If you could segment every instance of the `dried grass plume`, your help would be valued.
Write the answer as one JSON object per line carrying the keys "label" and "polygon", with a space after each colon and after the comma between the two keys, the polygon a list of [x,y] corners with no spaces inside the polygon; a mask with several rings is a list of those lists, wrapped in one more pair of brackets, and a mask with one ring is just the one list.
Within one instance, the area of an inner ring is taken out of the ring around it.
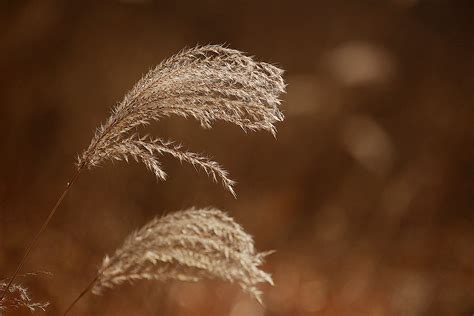
{"label": "dried grass plume", "polygon": [[168,154],[202,169],[215,180],[219,179],[227,190],[234,194],[233,188],[234,182],[228,178],[227,172],[217,163],[201,155],[183,150],[180,146],[168,141],[139,136],[131,132],[138,127],[171,115],[186,117],[193,117],[199,121],[203,127],[210,128],[213,121],[222,120],[235,124],[246,130],[266,130],[276,134],[274,123],[283,120],[283,115],[279,109],[280,102],[279,95],[285,91],[285,84],[282,77],[283,70],[267,63],[258,62],[239,51],[216,45],[206,45],[184,50],[164,61],[145,75],[113,110],[111,115],[105,123],[98,128],[88,148],[78,157],[78,169],[94,167],[107,160],[126,160],[130,157],[141,161],[160,179],[165,179],[166,175],[159,162],[156,154]]}
{"label": "dried grass plume", "polygon": [[165,281],[169,280],[198,281],[204,279],[216,279],[238,283],[240,287],[261,302],[261,293],[257,287],[258,283],[268,283],[273,284],[271,276],[258,268],[268,253],[257,253],[254,247],[253,239],[231,218],[221,211],[216,209],[193,209],[177,212],[151,221],[139,230],[131,234],[120,248],[110,257],[105,257],[92,289],[93,294],[99,294],[108,288],[112,288],[125,282],[131,282],[144,279]]}
{"label": "dried grass plume", "polygon": [[[16,310],[21,309],[26,309],[32,312],[40,310],[45,311],[49,303],[44,303],[34,302],[29,293],[28,289],[20,284],[16,283],[13,283],[8,287],[9,295],[5,296],[0,302],[0,316],[4,312]],[[5,291],[8,283],[6,280],[0,280],[0,292]]]}

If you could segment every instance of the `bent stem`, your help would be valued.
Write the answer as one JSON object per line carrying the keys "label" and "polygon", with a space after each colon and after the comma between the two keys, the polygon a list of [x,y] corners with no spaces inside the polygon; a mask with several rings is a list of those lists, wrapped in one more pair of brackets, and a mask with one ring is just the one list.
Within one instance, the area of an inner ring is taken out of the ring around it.
{"label": "bent stem", "polygon": [[26,262],[26,260],[31,252],[36,246],[39,238],[46,228],[60,205],[67,194],[70,190],[71,187],[77,179],[84,166],[85,165],[80,165],[76,172],[68,183],[65,189],[57,201],[39,230],[30,243],[25,252],[12,277],[11,277],[0,298],[0,303],[4,299],[8,292],[10,287],[20,271]]}
{"label": "bent stem", "polygon": [[63,316],[66,316],[69,312],[82,297],[90,290],[98,279],[100,275],[100,273],[96,275],[96,276],[87,286],[76,298],[69,306],[64,313]]}

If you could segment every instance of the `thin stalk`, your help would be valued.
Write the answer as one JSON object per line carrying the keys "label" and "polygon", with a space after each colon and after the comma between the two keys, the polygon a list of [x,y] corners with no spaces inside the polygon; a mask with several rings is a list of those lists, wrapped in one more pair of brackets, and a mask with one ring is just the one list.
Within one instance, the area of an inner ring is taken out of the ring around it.
{"label": "thin stalk", "polygon": [[64,313],[63,316],[66,316],[68,313],[75,305],[93,286],[98,280],[101,275],[103,270],[104,270],[109,266],[115,263],[117,259],[118,258],[113,258],[115,259],[111,259],[106,267],[101,268],[95,277],[87,286],[76,298],[69,306]]}
{"label": "thin stalk", "polygon": [[81,164],[71,179],[67,184],[65,189],[57,201],[39,230],[30,243],[25,252],[12,277],[10,279],[1,296],[0,301],[1,302],[7,294],[11,285],[26,262],[26,260],[31,252],[36,246],[39,238],[46,228],[60,205],[67,194],[70,190],[71,187],[77,179],[83,167]]}
{"label": "thin stalk", "polygon": [[76,298],[69,306],[64,313],[63,316],[66,316],[69,312],[82,297],[90,290],[98,279],[100,275],[100,273],[96,275],[96,276],[87,286]]}

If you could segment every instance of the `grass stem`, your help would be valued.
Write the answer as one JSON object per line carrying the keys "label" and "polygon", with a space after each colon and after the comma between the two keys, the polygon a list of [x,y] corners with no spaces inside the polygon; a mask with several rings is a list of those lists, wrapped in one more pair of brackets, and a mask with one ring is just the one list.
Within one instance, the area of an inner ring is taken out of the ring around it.
{"label": "grass stem", "polygon": [[26,262],[27,259],[31,252],[36,246],[38,242],[39,238],[46,228],[60,205],[67,194],[70,190],[72,186],[77,179],[82,169],[82,166],[80,166],[75,173],[71,179],[67,184],[65,189],[51,210],[48,216],[43,223],[41,227],[32,240],[26,250],[13,275],[10,279],[1,296],[0,302],[4,299],[8,292],[10,287],[21,270]]}
{"label": "grass stem", "polygon": [[69,312],[82,297],[90,290],[98,279],[100,275],[101,274],[97,274],[96,276],[87,286],[76,298],[69,306],[64,313],[63,316],[66,316]]}

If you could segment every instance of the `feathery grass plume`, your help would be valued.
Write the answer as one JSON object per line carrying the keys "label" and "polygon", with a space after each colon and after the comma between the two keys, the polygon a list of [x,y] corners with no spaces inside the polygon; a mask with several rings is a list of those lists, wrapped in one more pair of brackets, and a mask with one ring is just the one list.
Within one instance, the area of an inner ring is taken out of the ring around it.
{"label": "feathery grass plume", "polygon": [[[279,95],[285,91],[285,84],[282,77],[283,71],[272,65],[256,61],[240,52],[217,45],[206,45],[184,50],[164,61],[145,75],[113,110],[111,115],[105,123],[98,128],[89,146],[78,158],[76,172],[68,183],[39,230],[33,238],[6,287],[9,288],[22,268],[41,235],[84,168],[89,169],[107,160],[126,160],[130,157],[143,162],[147,168],[153,172],[158,179],[165,179],[166,175],[158,159],[156,154],[168,154],[203,170],[216,181],[220,179],[224,187],[234,195],[233,181],[229,179],[228,174],[218,163],[198,154],[183,150],[181,146],[168,141],[135,135],[131,132],[138,127],[172,114],[187,117],[191,116],[200,121],[202,126],[209,128],[214,121],[221,120],[236,124],[245,130],[267,130],[276,135],[274,123],[283,120],[283,115],[278,108],[280,104]],[[0,301],[10,292],[5,290],[0,297]]]}
{"label": "feathery grass plume", "polygon": [[[44,303],[34,302],[31,297],[27,288],[21,285],[16,283],[12,283],[8,288],[9,294],[3,298],[0,302],[0,313],[23,308],[28,309],[31,313],[39,310],[45,311],[49,304],[48,302]],[[6,280],[0,280],[0,292],[6,291],[8,283]]]}
{"label": "feathery grass plume", "polygon": [[146,74],[113,110],[111,115],[105,123],[98,128],[88,148],[79,156],[77,164],[79,168],[90,168],[110,159],[126,159],[131,156],[136,160],[140,160],[160,179],[165,179],[166,175],[155,155],[165,153],[204,169],[215,180],[220,179],[225,187],[233,194],[233,181],[229,179],[226,171],[217,163],[198,154],[185,151],[171,142],[134,135],[129,135],[133,129],[172,114],[187,117],[191,116],[200,121],[203,127],[210,128],[213,121],[222,120],[235,124],[246,130],[267,130],[275,134],[274,122],[283,120],[283,115],[278,107],[280,103],[279,95],[285,91],[285,84],[282,77],[282,70],[270,64],[258,62],[236,50],[229,49],[219,45],[207,45],[184,50],[164,61]]}
{"label": "feathery grass plume", "polygon": [[256,286],[264,281],[273,284],[271,276],[258,268],[268,253],[256,253],[253,240],[234,220],[218,209],[192,209],[178,212],[159,218],[155,218],[139,230],[131,234],[120,248],[110,257],[105,257],[92,290],[93,294],[99,294],[108,288],[112,288],[122,283],[145,279],[165,281],[169,280],[198,281],[202,279],[217,279],[238,283],[240,287],[261,302],[261,293]]}

